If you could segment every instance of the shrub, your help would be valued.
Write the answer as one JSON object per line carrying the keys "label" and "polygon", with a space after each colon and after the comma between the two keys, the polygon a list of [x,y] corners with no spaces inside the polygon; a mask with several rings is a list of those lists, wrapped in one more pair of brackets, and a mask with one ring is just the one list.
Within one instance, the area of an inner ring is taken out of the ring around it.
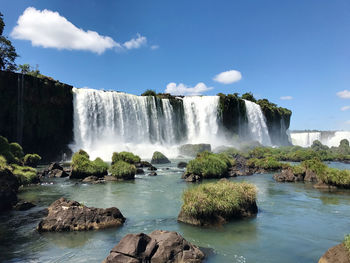
{"label": "shrub", "polygon": [[273,157],[267,157],[260,159],[256,158],[252,158],[247,161],[247,164],[249,167],[262,169],[269,170],[275,170],[280,169],[284,167],[284,164],[283,164],[279,162]]}
{"label": "shrub", "polygon": [[9,144],[9,149],[10,151],[16,158],[21,159],[22,159],[24,155],[23,150],[23,148],[17,143],[14,142]]}
{"label": "shrub", "polygon": [[182,210],[186,215],[198,218],[204,218],[219,215],[228,218],[234,215],[240,215],[242,208],[250,204],[255,203],[257,191],[254,185],[247,183],[237,183],[226,181],[218,181],[220,182],[202,184],[196,187],[191,188],[185,191],[182,196],[183,202]]}
{"label": "shrub", "polygon": [[109,171],[110,171],[111,175],[116,177],[119,179],[126,179],[124,180],[130,179],[134,179],[136,171],[136,169],[135,165],[129,163],[122,160],[119,160],[112,165]]}
{"label": "shrub", "polygon": [[24,165],[31,166],[29,167],[34,167],[35,169],[39,163],[41,159],[41,157],[37,154],[26,154],[24,157],[23,162],[24,160]]}
{"label": "shrub", "polygon": [[143,94],[142,92],[141,96],[156,96],[156,94],[155,90],[147,89],[149,90],[146,90]]}
{"label": "shrub", "polygon": [[208,152],[203,152],[199,154],[198,154],[196,158],[193,160],[189,161],[189,162],[186,168],[186,174],[193,174],[201,176],[205,178],[219,178],[227,176],[228,170],[230,167],[228,163],[227,159],[222,160],[222,155],[210,153]]}
{"label": "shrub", "polygon": [[344,245],[349,252],[350,252],[350,234],[349,234],[345,236],[344,241],[343,240]]}
{"label": "shrub", "polygon": [[251,92],[243,94],[241,98],[245,100],[250,100],[248,101],[256,102],[256,100]]}
{"label": "shrub", "polygon": [[71,177],[74,178],[84,178],[90,176],[95,176],[99,177],[103,176],[107,174],[108,166],[107,164],[103,162],[100,158],[98,158],[94,161],[89,161],[89,156],[84,150],[80,150],[74,154],[72,158],[72,173]]}
{"label": "shrub", "polygon": [[11,164],[12,172],[17,178],[20,184],[28,184],[37,182],[38,178],[37,174],[36,173],[36,169],[26,166],[20,166],[16,164]]}
{"label": "shrub", "polygon": [[15,157],[11,151],[10,150],[10,144],[8,142],[7,138],[0,136],[0,155],[4,156],[8,163],[12,163],[15,162]]}
{"label": "shrub", "polygon": [[141,160],[139,156],[132,154],[134,153],[124,151],[119,153],[115,152],[113,153],[112,160],[112,164],[113,164],[119,161],[123,161],[128,163],[133,164],[141,162]]}

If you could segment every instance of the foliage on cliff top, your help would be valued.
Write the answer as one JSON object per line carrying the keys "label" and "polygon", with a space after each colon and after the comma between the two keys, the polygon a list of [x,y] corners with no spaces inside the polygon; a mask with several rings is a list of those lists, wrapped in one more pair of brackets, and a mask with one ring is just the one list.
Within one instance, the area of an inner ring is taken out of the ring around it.
{"label": "foliage on cliff top", "polygon": [[118,152],[120,153],[115,152],[113,153],[112,158],[112,164],[113,164],[119,161],[124,161],[131,164],[139,163],[141,160],[142,159],[138,156],[133,154],[134,153],[124,151],[122,152]]}
{"label": "foliage on cliff top", "polygon": [[241,97],[242,99],[251,101],[256,103],[257,102],[255,98],[251,92],[247,92],[249,93],[244,93]]}
{"label": "foliage on cliff top", "polygon": [[122,160],[119,160],[113,164],[109,170],[109,171],[113,177],[114,176],[120,179],[124,179],[125,180],[130,179],[134,179],[135,173],[136,173],[136,169],[135,165],[129,163]]}
{"label": "foliage on cliff top", "polygon": [[89,160],[89,156],[84,150],[80,150],[74,154],[72,158],[72,175],[74,174],[79,176],[80,175],[84,175],[85,177],[93,175],[97,176],[101,176],[102,175],[107,174],[108,166],[108,165],[99,158],[97,158],[93,161]]}
{"label": "foliage on cliff top", "polygon": [[229,217],[236,214],[239,214],[242,207],[250,204],[256,201],[256,196],[257,192],[255,186],[251,184],[243,182],[241,183],[236,183],[225,180],[214,183],[207,183],[185,190],[182,196],[183,202],[182,211],[186,214],[198,218],[204,218],[216,215],[221,215],[225,217]]}
{"label": "foliage on cliff top", "polygon": [[157,95],[155,90],[148,89],[143,93],[142,92],[141,96],[154,96],[155,97]]}
{"label": "foliage on cliff top", "polygon": [[229,168],[232,166],[233,162],[226,154],[216,154],[207,152],[199,153],[195,159],[190,161],[189,162],[186,168],[186,174],[193,174],[201,176],[205,178],[219,178],[227,176]]}
{"label": "foliage on cliff top", "polygon": [[261,108],[264,113],[267,111],[273,112],[278,114],[281,115],[287,115],[287,116],[292,114],[292,112],[288,109],[281,107],[277,107],[277,105],[271,102],[267,99],[260,99],[255,103],[259,104]]}

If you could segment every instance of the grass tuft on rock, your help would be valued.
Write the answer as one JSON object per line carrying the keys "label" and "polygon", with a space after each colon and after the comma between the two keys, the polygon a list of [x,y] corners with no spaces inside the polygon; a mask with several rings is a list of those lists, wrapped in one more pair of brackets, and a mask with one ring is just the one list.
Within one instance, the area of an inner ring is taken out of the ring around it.
{"label": "grass tuft on rock", "polygon": [[134,164],[139,163],[141,162],[141,158],[139,156],[132,154],[134,153],[124,151],[122,152],[118,152],[120,153],[115,152],[113,153],[112,160],[112,165],[117,162],[119,161],[123,161],[128,163],[130,164]]}
{"label": "grass tuft on rock", "polygon": [[41,159],[41,157],[37,154],[26,154],[23,159],[25,165],[36,168],[39,163]]}
{"label": "grass tuft on rock", "polygon": [[89,156],[84,150],[80,150],[74,154],[72,158],[72,172],[71,177],[74,178],[84,178],[90,176],[94,176],[101,177],[105,175],[107,175],[108,165],[99,158],[97,158],[93,161],[90,161]]}
{"label": "grass tuft on rock", "polygon": [[196,218],[209,218],[216,215],[226,218],[230,218],[234,216],[240,216],[243,207],[256,202],[257,191],[254,185],[245,182],[237,183],[224,180],[214,183],[206,183],[189,189],[184,192],[182,197],[183,201],[182,211],[188,216]]}
{"label": "grass tuft on rock", "polygon": [[112,165],[109,171],[111,174],[113,176],[119,179],[123,180],[127,180],[134,179],[136,173],[136,169],[135,165],[129,163],[122,160],[119,160]]}
{"label": "grass tuft on rock", "polygon": [[186,174],[193,174],[198,175],[204,178],[219,178],[227,176],[229,168],[232,166],[232,162],[228,156],[224,154],[216,154],[207,152],[203,152],[199,154],[194,160],[190,160],[186,168]]}
{"label": "grass tuft on rock", "polygon": [[34,183],[38,181],[38,177],[35,169],[31,167],[25,166],[20,166],[16,164],[11,164],[12,172],[17,178],[20,184],[24,184],[22,185]]}

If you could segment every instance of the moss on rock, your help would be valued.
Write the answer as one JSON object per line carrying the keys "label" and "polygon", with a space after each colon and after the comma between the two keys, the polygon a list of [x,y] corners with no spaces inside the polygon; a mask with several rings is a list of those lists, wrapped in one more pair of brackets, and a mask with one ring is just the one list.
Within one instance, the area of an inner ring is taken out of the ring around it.
{"label": "moss on rock", "polygon": [[74,154],[72,158],[72,167],[71,178],[82,179],[89,176],[104,177],[102,176],[107,175],[108,165],[99,158],[97,158],[93,161],[90,161],[89,156],[84,150],[80,150]]}
{"label": "moss on rock", "polygon": [[151,161],[152,164],[162,164],[171,163],[169,159],[162,153],[158,151],[155,151],[153,154]]}
{"label": "moss on rock", "polygon": [[134,153],[124,151],[122,152],[118,152],[120,153],[115,152],[113,153],[112,158],[112,165],[117,162],[119,161],[123,161],[132,164],[140,163],[141,162],[141,158],[139,156],[132,154]]}
{"label": "moss on rock", "polygon": [[112,176],[116,177],[117,179],[124,180],[131,180],[135,178],[136,170],[136,169],[135,165],[129,163],[122,160],[119,160],[113,164],[109,170]]}

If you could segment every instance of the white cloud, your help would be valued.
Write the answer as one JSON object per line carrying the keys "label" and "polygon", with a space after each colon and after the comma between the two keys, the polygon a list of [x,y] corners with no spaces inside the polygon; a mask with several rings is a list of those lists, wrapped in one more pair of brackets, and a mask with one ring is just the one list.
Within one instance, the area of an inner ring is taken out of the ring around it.
{"label": "white cloud", "polygon": [[294,98],[291,96],[283,96],[279,98],[282,100],[291,100]]}
{"label": "white cloud", "polygon": [[168,84],[166,88],[165,93],[169,93],[173,95],[198,95],[202,94],[202,93],[210,90],[214,88],[212,87],[208,87],[202,82],[198,83],[196,86],[192,87],[186,86],[185,84],[181,83],[177,84],[172,82]]}
{"label": "white cloud", "polygon": [[127,41],[123,44],[123,48],[124,47],[129,50],[132,49],[137,49],[147,44],[147,39],[146,37],[139,34],[137,34],[137,38],[132,38],[131,40]]}
{"label": "white cloud", "polygon": [[29,6],[19,18],[15,27],[11,33],[11,36],[16,39],[27,40],[31,41],[33,46],[41,46],[45,48],[52,48],[74,50],[85,50],[94,52],[100,54],[111,48],[117,47],[121,45],[114,41],[111,37],[99,35],[97,32],[88,30],[88,31],[78,28],[57,12],[55,12],[45,9],[41,11]]}
{"label": "white cloud", "polygon": [[341,98],[346,99],[350,99],[350,92],[349,90],[346,90],[338,92],[337,91],[336,95]]}
{"label": "white cloud", "polygon": [[350,125],[350,120],[346,121],[345,123]]}
{"label": "white cloud", "polygon": [[159,45],[152,45],[150,48],[151,50],[155,50],[159,48]]}
{"label": "white cloud", "polygon": [[341,109],[341,111],[346,111],[350,109],[350,106],[343,106]]}
{"label": "white cloud", "polygon": [[240,72],[236,70],[230,70],[218,74],[212,79],[215,81],[224,84],[229,84],[240,81],[242,77],[241,72]]}

